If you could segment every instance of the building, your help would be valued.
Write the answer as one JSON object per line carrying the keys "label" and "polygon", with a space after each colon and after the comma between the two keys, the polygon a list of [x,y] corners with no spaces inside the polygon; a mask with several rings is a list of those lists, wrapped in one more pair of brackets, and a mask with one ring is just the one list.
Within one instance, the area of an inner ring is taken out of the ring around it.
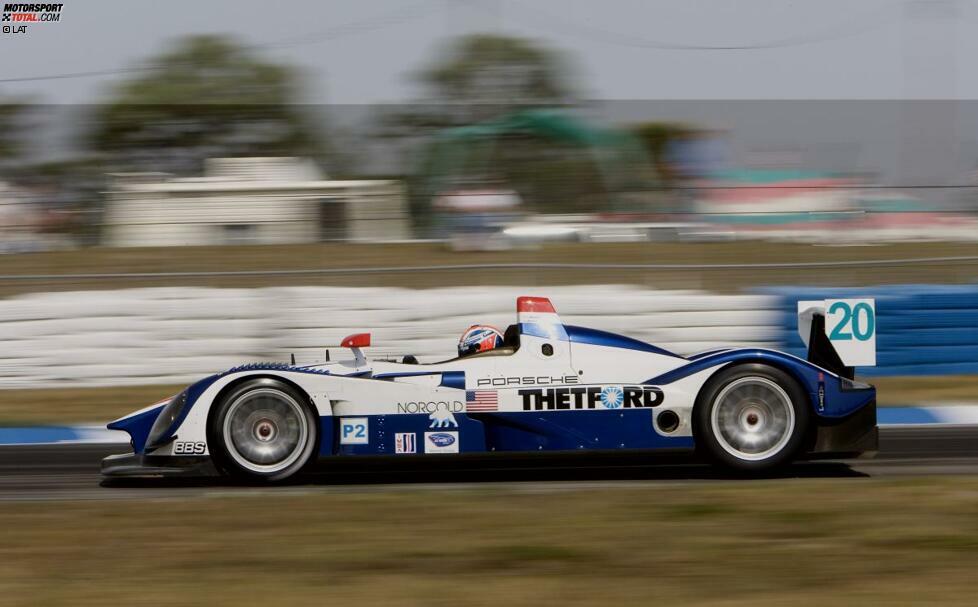
{"label": "building", "polygon": [[204,178],[177,178],[161,173],[115,174],[112,190],[108,192],[102,241],[109,246],[161,246],[239,244],[284,244],[342,240],[357,241],[395,241],[410,238],[409,218],[402,183],[391,180],[325,180],[312,162],[295,158],[220,158],[207,161]]}

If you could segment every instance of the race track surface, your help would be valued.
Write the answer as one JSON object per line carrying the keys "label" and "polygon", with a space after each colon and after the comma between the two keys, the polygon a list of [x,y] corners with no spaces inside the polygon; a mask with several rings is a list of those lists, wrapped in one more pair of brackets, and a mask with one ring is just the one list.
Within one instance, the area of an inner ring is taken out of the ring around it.
{"label": "race track surface", "polygon": [[[260,492],[292,493],[389,491],[394,490],[460,490],[494,483],[540,491],[558,491],[612,486],[710,482],[740,480],[735,476],[683,458],[622,455],[582,456],[493,456],[471,460],[388,461],[384,463],[351,461],[343,466],[312,475],[285,486],[240,486],[217,480],[150,479],[102,481],[99,471],[100,460],[108,454],[126,452],[126,445],[70,445],[0,446],[0,501],[23,500],[132,499],[159,497],[193,497]],[[828,478],[849,479],[912,476],[978,475],[978,426],[882,427],[879,452],[875,458],[797,463],[777,476],[783,478]]]}

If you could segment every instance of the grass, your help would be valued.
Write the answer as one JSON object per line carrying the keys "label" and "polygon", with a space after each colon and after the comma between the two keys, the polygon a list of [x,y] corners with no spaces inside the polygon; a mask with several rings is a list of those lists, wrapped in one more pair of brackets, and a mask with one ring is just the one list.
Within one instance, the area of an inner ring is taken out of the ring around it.
{"label": "grass", "polygon": [[785,480],[735,483],[605,487],[598,491],[496,488],[346,492],[266,492],[196,499],[15,503],[0,504],[5,531],[0,547],[0,595],[5,605],[157,605],[281,604],[436,605],[675,605],[974,604],[974,568],[978,558],[978,478],[917,480]]}
{"label": "grass", "polygon": [[968,375],[955,376],[884,377],[870,379],[877,389],[881,404],[892,405],[917,405],[922,403],[959,402],[978,402],[978,376]]}
{"label": "grass", "polygon": [[35,424],[105,423],[161,400],[182,390],[185,386],[150,385],[146,386],[131,386],[80,388],[28,389],[0,390],[0,424],[9,426]]}
{"label": "grass", "polygon": [[[183,389],[185,385],[151,385],[83,388],[33,389],[0,390],[0,425],[88,423],[104,423],[160,400]],[[957,376],[885,377],[870,380],[878,389],[878,404],[882,406],[900,406],[938,403],[944,401],[967,401],[978,402],[978,376]]]}
{"label": "grass", "polygon": [[[640,264],[763,263],[805,261],[842,261],[978,255],[978,243],[911,243],[858,247],[843,247],[757,242],[731,242],[727,243],[617,243],[585,244],[555,243],[537,249],[490,252],[451,252],[439,243],[382,244],[335,244],[142,248],[105,248],[0,256],[0,275],[31,275],[148,272],[223,271],[338,268],[342,269],[384,266],[429,266],[442,264],[539,263],[570,262]],[[327,275],[252,276],[179,278],[179,284],[236,287],[295,285],[393,286],[420,288],[459,285],[518,284],[544,285],[629,283],[664,288],[698,288],[729,293],[753,286],[778,284],[839,285],[891,284],[912,282],[949,283],[974,282],[978,277],[978,264],[940,264],[914,266],[793,269],[697,270],[674,269],[647,271],[583,269],[440,271]],[[0,280],[0,297],[35,291],[124,288],[174,285],[174,278],[61,279]]]}

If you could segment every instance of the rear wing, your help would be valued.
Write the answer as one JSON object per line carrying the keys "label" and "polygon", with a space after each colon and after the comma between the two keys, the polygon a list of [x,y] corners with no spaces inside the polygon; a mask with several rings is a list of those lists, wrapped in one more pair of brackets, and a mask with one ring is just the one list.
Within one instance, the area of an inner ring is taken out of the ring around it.
{"label": "rear wing", "polygon": [[876,319],[874,299],[828,299],[830,300],[798,301],[798,331],[808,350],[808,361],[849,379],[854,379],[854,366],[876,366]]}

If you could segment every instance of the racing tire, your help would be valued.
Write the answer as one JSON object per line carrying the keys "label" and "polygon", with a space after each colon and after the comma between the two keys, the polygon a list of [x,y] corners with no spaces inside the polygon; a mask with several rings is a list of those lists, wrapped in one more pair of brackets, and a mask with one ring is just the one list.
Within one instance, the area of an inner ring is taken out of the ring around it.
{"label": "racing tire", "polygon": [[797,382],[787,373],[777,368],[757,363],[737,365],[721,371],[712,377],[699,393],[694,411],[694,437],[698,447],[716,463],[734,470],[757,473],[771,471],[790,463],[802,448],[807,434],[811,412],[808,398]]}
{"label": "racing tire", "polygon": [[318,428],[317,417],[306,396],[288,384],[270,378],[257,378],[239,383],[222,397],[210,419],[208,430],[208,444],[216,446],[211,450],[212,458],[221,470],[236,479],[269,482],[282,481],[295,475],[309,463],[315,451],[318,440]]}

